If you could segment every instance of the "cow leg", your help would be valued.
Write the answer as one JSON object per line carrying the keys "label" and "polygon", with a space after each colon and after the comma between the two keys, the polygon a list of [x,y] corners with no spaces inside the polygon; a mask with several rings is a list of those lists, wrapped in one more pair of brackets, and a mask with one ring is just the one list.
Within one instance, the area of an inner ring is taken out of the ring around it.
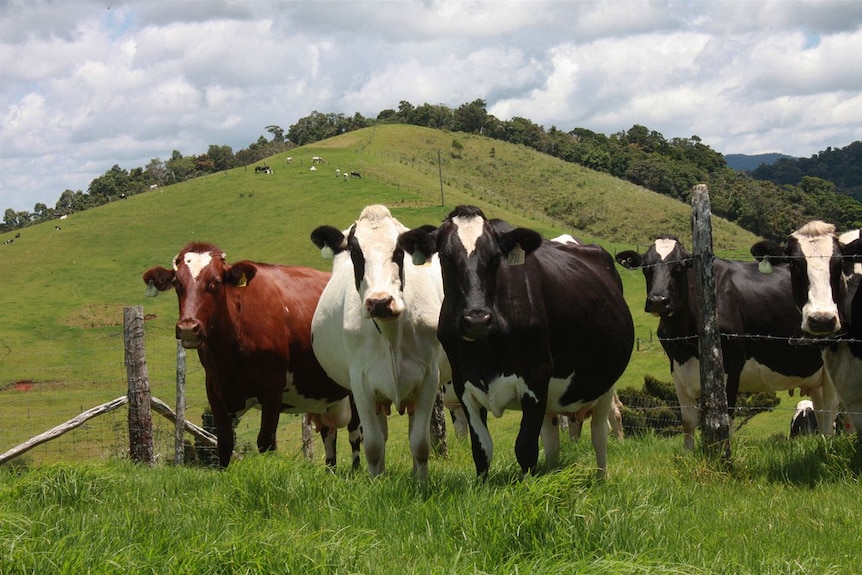
{"label": "cow leg", "polygon": [[691,391],[691,386],[684,382],[679,380],[674,373],[674,383],[679,403],[681,415],[684,438],[684,448],[689,451],[693,451],[694,447],[694,436],[698,420],[698,400]]}
{"label": "cow leg", "polygon": [[544,447],[546,464],[551,467],[555,467],[559,464],[560,442],[560,420],[562,416],[554,414],[546,414],[543,421],[540,433]]}
{"label": "cow leg", "polygon": [[352,452],[352,470],[358,470],[361,464],[360,459],[360,447],[362,440],[362,430],[360,422],[360,418],[354,401],[351,395],[350,399],[351,417],[347,427],[349,440]]}
{"label": "cow leg", "polygon": [[[427,481],[428,473],[428,462],[430,451],[430,427],[433,410],[436,402],[439,385],[439,371],[433,368],[427,375],[422,384],[423,386],[417,399],[415,411],[409,415],[409,434],[411,450],[414,461],[413,472],[419,481]],[[436,357],[432,365],[436,365],[437,361]]]}
{"label": "cow leg", "polygon": [[836,390],[825,368],[822,371],[822,386],[809,392],[815,412],[815,416],[817,420],[819,432],[825,436],[833,436],[835,431],[834,425],[838,409],[838,398]]}
{"label": "cow leg", "polygon": [[833,383],[838,396],[845,408],[847,417],[849,417],[857,433],[856,452],[851,463],[851,468],[857,472],[862,471],[862,387],[858,380],[858,374],[862,373],[862,359],[853,356],[852,352],[847,343],[839,343],[836,349],[828,349],[823,353],[824,365]]}
{"label": "cow leg", "polygon": [[337,429],[335,426],[321,425],[320,434],[324,446],[325,458],[325,466],[332,468],[336,467],[337,459]]}
{"label": "cow leg", "polygon": [[[544,383],[544,391],[534,394],[524,394],[521,398],[522,415],[520,428],[515,443],[515,453],[523,474],[535,473],[538,460],[538,443],[544,422],[547,396],[547,379]],[[528,388],[535,390],[537,386],[528,384]]]}
{"label": "cow leg", "polygon": [[624,440],[624,432],[622,420],[621,407],[623,405],[615,391],[614,391],[612,404],[610,408],[609,417],[609,422],[615,437],[620,440]]}
{"label": "cow leg", "polygon": [[615,389],[612,388],[602,396],[601,396],[594,406],[592,412],[590,424],[591,432],[591,440],[596,456],[597,469],[599,477],[603,478],[607,476],[607,449],[609,429],[608,423],[608,419],[614,400]]}
{"label": "cow leg", "polygon": [[217,450],[220,468],[225,468],[229,465],[234,446],[234,440],[232,422],[232,418],[222,407],[211,404],[214,425],[216,429],[217,443]]}
{"label": "cow leg", "polygon": [[[262,410],[261,413],[261,424],[259,433],[257,437],[257,442],[258,452],[263,453],[269,451],[274,451],[276,448],[276,432],[280,414],[280,400],[275,403],[261,403]],[[274,405],[278,407],[271,407]]]}
{"label": "cow leg", "polygon": [[370,477],[376,477],[382,474],[385,468],[385,450],[386,436],[388,432],[386,413],[382,410],[378,413],[377,407],[372,394],[354,393],[357,409],[362,423],[363,439],[365,447],[365,455]]}
{"label": "cow leg", "polygon": [[467,425],[466,416],[462,407],[458,407],[450,409],[450,415],[455,432],[456,437],[462,438],[466,437],[468,432]]}

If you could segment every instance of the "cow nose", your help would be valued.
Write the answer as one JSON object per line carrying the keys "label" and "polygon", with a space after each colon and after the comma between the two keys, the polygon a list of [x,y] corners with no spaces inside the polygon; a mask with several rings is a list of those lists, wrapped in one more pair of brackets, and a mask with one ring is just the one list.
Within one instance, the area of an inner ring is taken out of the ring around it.
{"label": "cow nose", "polygon": [[462,319],[462,323],[464,331],[463,338],[471,340],[476,339],[480,339],[487,336],[491,330],[492,316],[488,311],[480,310],[473,310],[464,315]]}
{"label": "cow nose", "polygon": [[391,296],[385,296],[387,297],[373,298],[368,298],[365,302],[365,307],[369,316],[373,318],[389,318],[395,315],[392,308],[392,304],[395,299]]}
{"label": "cow nose", "polygon": [[837,319],[834,314],[826,312],[817,312],[810,314],[807,318],[807,331],[815,335],[824,335],[831,334],[837,331]]}
{"label": "cow nose", "polygon": [[184,348],[193,348],[199,346],[202,331],[202,327],[200,322],[194,319],[182,319],[176,325],[176,338],[181,341]]}
{"label": "cow nose", "polygon": [[645,307],[645,313],[658,313],[666,310],[669,304],[669,298],[665,295],[650,295],[647,299]]}

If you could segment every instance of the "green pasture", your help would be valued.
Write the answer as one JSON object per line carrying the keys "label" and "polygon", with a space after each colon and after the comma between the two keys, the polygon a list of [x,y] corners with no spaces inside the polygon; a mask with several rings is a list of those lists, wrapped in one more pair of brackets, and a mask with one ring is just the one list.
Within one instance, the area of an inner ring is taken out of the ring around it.
{"label": "green pasture", "polygon": [[[189,241],[211,241],[226,251],[229,260],[249,259],[330,269],[308,238],[312,229],[323,223],[346,229],[366,204],[385,203],[406,226],[437,223],[459,202],[480,205],[488,216],[535,228],[550,238],[563,232],[603,244],[611,253],[630,248],[643,249],[657,233],[673,232],[690,245],[690,207],[626,182],[513,145],[476,136],[409,126],[384,125],[353,132],[265,160],[275,174],[255,174],[252,165],[159,189],[70,216],[62,221],[25,228],[15,243],[0,248],[1,306],[0,338],[0,450],[6,449],[87,409],[125,393],[122,327],[123,306],[144,305],[148,370],[155,395],[171,403],[174,395],[176,299],[171,292],[145,299],[141,273],[155,265],[169,266],[174,255]],[[669,380],[668,362],[653,335],[657,320],[643,313],[644,285],[642,274],[619,268],[640,341],[619,387],[640,387],[646,374]],[[755,236],[715,217],[714,243],[719,254],[743,257]],[[188,358],[188,417],[197,423],[206,404],[201,368],[193,352]],[[786,408],[756,418],[750,425],[763,427],[763,434],[785,432],[794,400],[786,400]],[[583,222],[583,229],[547,215],[565,205],[566,220]],[[336,178],[336,172],[360,171],[362,178]],[[323,156],[326,162],[312,170],[311,156]],[[253,431],[256,420],[245,423]],[[28,382],[26,393],[18,383]]]}
{"label": "green pasture", "polygon": [[[677,440],[648,437],[609,444],[609,479],[600,482],[593,477],[593,455],[588,441],[563,443],[561,466],[521,480],[510,448],[500,448],[487,483],[475,480],[467,442],[453,440],[448,459],[433,458],[428,483],[418,484],[410,474],[411,462],[403,443],[387,455],[388,472],[374,481],[341,465],[333,474],[320,463],[282,452],[251,456],[235,462],[224,472],[196,467],[141,467],[116,458],[103,463],[46,465],[26,472],[9,466],[0,469],[0,573],[164,573],[441,574],[534,574],[845,575],[857,574],[862,556],[858,541],[858,481],[845,470],[852,444],[850,439],[739,440],[734,470],[719,473],[691,455],[682,453]],[[508,432],[491,424],[500,444]]]}
{"label": "green pasture", "polygon": [[[849,574],[859,572],[857,478],[848,471],[854,443],[847,437],[786,439],[795,398],[786,397],[774,413],[760,415],[733,436],[733,468],[721,473],[682,449],[682,438],[630,438],[609,444],[609,479],[596,481],[590,440],[564,441],[560,465],[521,480],[513,451],[519,413],[488,421],[497,448],[488,482],[477,482],[467,441],[448,435],[449,457],[432,459],[428,483],[413,480],[404,417],[391,417],[386,474],[375,480],[349,471],[347,442],[340,437],[338,470],[326,471],[318,441],[313,461],[302,459],[298,416],[282,417],[278,453],[252,454],[259,414],[251,411],[238,425],[239,448],[246,453],[223,472],[197,467],[172,467],[171,425],[156,415],[157,465],[149,469],[125,461],[125,409],[93,420],[68,436],[85,438],[86,450],[70,456],[45,445],[0,468],[0,573],[334,573]],[[406,226],[438,222],[457,203],[479,204],[488,215],[540,230],[548,238],[564,232],[603,244],[610,252],[644,248],[657,233],[675,233],[690,245],[690,207],[629,184],[516,146],[475,136],[404,126],[377,126],[300,148],[266,161],[275,174],[255,174],[252,165],[157,190],[71,216],[59,223],[24,228],[15,243],[0,248],[0,453],[86,410],[126,393],[122,321],[124,305],[143,305],[149,375],[154,394],[172,405],[175,392],[177,302],[172,292],[145,299],[141,273],[155,265],[167,266],[188,241],[209,241],[227,251],[229,261],[247,259],[329,268],[307,237],[321,223],[346,229],[367,203],[385,203]],[[668,381],[668,362],[653,334],[658,320],[643,313],[643,275],[620,269],[639,340],[620,387],[641,387],[645,374]],[[719,254],[743,258],[755,237],[716,218],[714,245]],[[197,424],[206,405],[202,370],[193,352],[187,357],[187,416]],[[347,181],[335,175],[336,168],[363,174]],[[313,155],[324,156],[326,163],[310,170]]]}

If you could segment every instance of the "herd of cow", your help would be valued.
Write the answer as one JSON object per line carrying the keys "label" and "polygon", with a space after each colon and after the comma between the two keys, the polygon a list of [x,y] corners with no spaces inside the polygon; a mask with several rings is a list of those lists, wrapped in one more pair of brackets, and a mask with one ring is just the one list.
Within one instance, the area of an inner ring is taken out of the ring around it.
{"label": "herd of cow", "polygon": [[[514,450],[523,474],[536,471],[541,436],[547,462],[555,463],[559,450],[558,414],[582,421],[589,416],[598,472],[606,473],[609,412],[616,408],[614,385],[627,367],[634,345],[634,327],[613,257],[600,246],[583,244],[568,235],[546,241],[537,232],[488,218],[475,206],[458,206],[439,225],[407,229],[383,205],[371,205],[345,231],[325,224],[313,230],[310,240],[333,262],[331,274],[307,268],[242,261],[231,264],[215,245],[191,242],[174,258],[172,268],[154,267],[143,274],[144,282],[160,291],[175,288],[180,303],[176,335],[184,347],[197,350],[206,375],[206,390],[216,428],[219,464],[226,468],[233,452],[232,420],[257,405],[262,411],[258,450],[275,450],[279,414],[307,413],[325,440],[327,464],[334,466],[336,429],[347,427],[357,468],[361,440],[370,475],[384,473],[388,416],[393,408],[409,417],[409,442],[417,478],[428,477],[431,414],[441,385],[455,393],[448,401],[460,405],[467,422],[477,476],[486,477],[494,451],[486,417],[512,408],[523,412]],[[801,390],[812,397],[821,433],[830,434],[840,399],[858,430],[862,424],[862,342],[854,339],[862,326],[862,301],[855,298],[862,272],[853,267],[862,257],[862,239],[839,241],[832,227],[815,221],[794,233],[785,246],[762,241],[751,248],[760,263],[714,260],[729,406],[733,407],[738,391]],[[676,238],[663,236],[642,255],[629,250],[615,256],[624,268],[643,270],[647,286],[646,311],[659,316],[658,335],[667,354],[683,414],[686,447],[692,448],[700,393],[696,306],[691,256]],[[846,333],[849,339],[829,340],[825,347],[795,345],[803,331],[813,337]]]}

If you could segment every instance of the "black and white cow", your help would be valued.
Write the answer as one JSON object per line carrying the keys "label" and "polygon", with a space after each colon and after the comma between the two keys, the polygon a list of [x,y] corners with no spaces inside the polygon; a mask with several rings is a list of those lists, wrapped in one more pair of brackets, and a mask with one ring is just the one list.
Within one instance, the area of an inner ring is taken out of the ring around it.
{"label": "black and white cow", "polygon": [[[800,317],[790,293],[790,274],[786,268],[776,268],[775,273],[765,276],[759,272],[757,263],[725,260],[715,257],[714,262],[718,320],[721,337],[728,406],[733,410],[739,392],[766,392],[801,388],[802,392],[811,396],[818,415],[819,427],[824,434],[832,434],[837,405],[836,395],[823,370],[819,348],[793,345],[789,338],[801,336]],[[642,269],[646,280],[647,297],[644,311],[659,316],[657,334],[670,361],[671,373],[681,409],[685,448],[693,449],[698,416],[698,403],[701,393],[699,357],[697,335],[697,307],[692,257],[676,237],[666,235],[658,238],[643,255],[633,251],[623,251],[615,257],[627,269]]]}
{"label": "black and white cow", "polygon": [[783,246],[769,241],[757,242],[751,250],[755,256],[771,263],[774,270],[788,268],[792,279],[793,298],[801,311],[800,326],[805,333],[818,337],[840,335],[837,341],[831,342],[823,351],[823,360],[826,371],[834,386],[848,416],[862,442],[862,295],[858,292],[862,276],[856,268],[862,259],[862,241],[857,233],[836,237],[834,225],[813,220],[792,233]]}
{"label": "black and white cow", "polygon": [[454,388],[467,417],[477,475],[487,477],[494,447],[486,424],[488,410],[499,418],[505,409],[520,409],[523,417],[514,448],[523,473],[534,472],[538,459],[538,439],[547,413],[583,416],[592,409],[591,431],[598,469],[604,475],[607,463],[608,414],[613,398],[614,384],[626,368],[632,352],[634,337],[632,319],[623,296],[622,285],[610,254],[598,246],[544,241],[538,232],[487,219],[479,208],[459,205],[433,232],[427,228],[414,229],[399,236],[399,245],[413,255],[414,263],[438,253],[442,271],[444,294],[437,334],[451,363]]}

